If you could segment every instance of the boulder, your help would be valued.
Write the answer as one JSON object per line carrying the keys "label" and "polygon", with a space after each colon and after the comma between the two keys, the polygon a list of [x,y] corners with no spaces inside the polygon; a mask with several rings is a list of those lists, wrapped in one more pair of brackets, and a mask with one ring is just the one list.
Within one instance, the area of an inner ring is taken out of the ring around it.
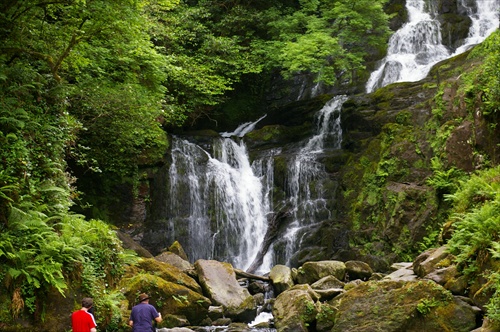
{"label": "boulder", "polygon": [[188,257],[180,243],[178,241],[174,241],[174,242],[168,249],[168,251],[175,254],[185,261],[189,261]]}
{"label": "boulder", "polygon": [[388,275],[383,278],[383,279],[387,280],[402,281],[413,281],[417,280],[417,277],[413,270],[413,264],[411,263],[396,263],[391,266],[391,267],[394,271]]}
{"label": "boulder", "polygon": [[311,284],[311,287],[315,290],[323,290],[335,288],[343,288],[345,285],[345,283],[337,279],[336,277],[332,276],[326,276]]}
{"label": "boulder", "polygon": [[297,271],[296,278],[297,283],[302,284],[311,284],[326,276],[333,276],[340,280],[344,280],[345,275],[346,271],[346,266],[343,262],[331,260],[332,261],[305,262]]}
{"label": "boulder", "polygon": [[159,261],[155,259],[143,259],[136,265],[141,269],[148,272],[157,275],[163,279],[168,281],[182,285],[200,294],[203,294],[201,287],[196,281],[185,273],[180,269],[173,265]]}
{"label": "boulder", "polygon": [[122,246],[124,249],[128,249],[132,250],[140,257],[152,258],[153,256],[147,249],[143,247],[138,243],[128,234],[119,230],[115,231],[118,237],[122,242]]}
{"label": "boulder", "polygon": [[332,289],[328,289],[320,290],[316,289],[314,290],[320,297],[320,301],[325,301],[330,300],[339,295],[345,292],[346,291],[342,288],[330,288]]}
{"label": "boulder", "polygon": [[278,295],[284,291],[290,288],[294,285],[291,269],[284,265],[275,265],[271,270],[269,276],[273,284],[276,295]]}
{"label": "boulder", "polygon": [[207,315],[211,301],[202,295],[182,285],[165,280],[159,276],[143,273],[138,273],[131,277],[122,279],[121,286],[124,294],[131,306],[137,303],[137,294],[144,292],[151,296],[150,303],[156,307],[158,311],[162,313],[162,316],[172,315],[185,316],[192,325],[200,323]]}
{"label": "boulder", "polygon": [[316,305],[317,310],[316,321],[316,332],[330,332],[333,326],[334,326],[334,322],[336,310],[334,307],[327,303],[318,302]]}
{"label": "boulder", "polygon": [[426,275],[424,278],[427,279],[431,280],[439,284],[444,286],[447,282],[459,276],[457,275],[459,274],[455,265],[451,265],[451,266],[438,269],[435,270]]}
{"label": "boulder", "polygon": [[162,253],[154,257],[157,260],[161,262],[167,263],[177,267],[178,268],[184,272],[187,272],[193,269],[193,266],[186,260],[185,260],[176,254],[171,252],[162,252]]}
{"label": "boulder", "polygon": [[466,276],[460,276],[452,278],[445,283],[444,287],[456,295],[466,295],[466,292],[469,285],[468,282],[468,277]]}
{"label": "boulder", "polygon": [[370,266],[366,263],[361,261],[348,261],[346,262],[345,263],[346,269],[346,273],[348,277],[349,281],[350,280],[360,279],[365,281],[369,279],[373,273],[373,271]]}
{"label": "boulder", "polygon": [[276,299],[272,311],[277,332],[307,332],[308,330],[307,326],[315,321],[318,312],[315,303],[318,301],[319,297],[310,286],[306,284],[296,285],[280,294]]}
{"label": "boulder", "polygon": [[[425,276],[437,268],[443,267],[443,264],[437,265],[450,256],[450,255],[447,251],[447,246],[442,246],[442,247],[431,249],[421,254],[417,257],[413,263],[413,269],[415,273],[418,277],[423,277]],[[449,263],[447,261],[446,266],[449,266]]]}
{"label": "boulder", "polygon": [[476,327],[476,312],[473,307],[460,299],[453,296],[441,286],[431,281],[398,281],[389,280],[385,281],[369,281],[361,284],[331,301],[331,305],[337,309],[335,316],[335,324],[331,331],[335,332],[354,331],[376,331],[395,332],[399,331],[412,332],[470,331]]}
{"label": "boulder", "polygon": [[225,316],[237,320],[248,322],[252,320],[256,314],[256,307],[255,300],[248,290],[240,285],[236,279],[236,275],[231,264],[220,262],[213,260],[197,260],[194,265],[198,275],[199,281],[205,294],[212,300],[215,305],[220,305],[224,307],[224,312]]}

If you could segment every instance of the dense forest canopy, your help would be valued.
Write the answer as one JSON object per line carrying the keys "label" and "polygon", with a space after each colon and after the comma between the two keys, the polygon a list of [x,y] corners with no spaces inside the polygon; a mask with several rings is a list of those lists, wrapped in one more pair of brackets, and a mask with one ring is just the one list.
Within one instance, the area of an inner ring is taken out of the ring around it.
{"label": "dense forest canopy", "polygon": [[[110,308],[108,318],[114,315],[111,303],[114,295],[105,289],[111,287],[122,272],[120,266],[131,257],[121,250],[109,226],[98,220],[87,221],[69,210],[82,194],[74,186],[74,170],[90,173],[106,181],[117,183],[136,180],[140,164],[160,162],[168,145],[166,128],[191,124],[199,117],[208,116],[229,98],[227,93],[248,75],[267,77],[278,71],[285,79],[307,71],[326,84],[345,83],[364,68],[367,58],[385,47],[389,35],[388,16],[384,11],[385,0],[281,0],[277,1],[199,0],[4,0],[0,5],[0,287],[7,290],[13,305],[4,301],[0,308],[0,321],[7,321],[6,314],[18,316],[26,307],[32,315],[42,315],[42,304],[52,286],[63,294],[69,282],[85,276],[84,291],[100,299],[103,308]],[[490,43],[491,54],[483,73],[474,84],[484,92],[488,115],[499,117],[498,43]],[[92,227],[93,235],[85,230]]]}

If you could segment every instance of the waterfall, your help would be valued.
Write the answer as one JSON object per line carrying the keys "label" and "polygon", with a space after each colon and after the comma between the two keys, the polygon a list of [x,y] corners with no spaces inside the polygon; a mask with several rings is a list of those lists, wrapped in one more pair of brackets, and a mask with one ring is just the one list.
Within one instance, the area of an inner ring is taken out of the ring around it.
{"label": "waterfall", "polygon": [[371,92],[379,88],[395,82],[406,81],[417,81],[424,78],[434,64],[450,56],[448,51],[442,42],[439,22],[435,18],[435,12],[428,12],[428,8],[424,0],[406,0],[406,7],[409,17],[408,22],[392,35],[389,41],[388,49],[386,58],[382,60],[381,64],[378,69],[373,72],[366,85],[367,92]]}
{"label": "waterfall", "polygon": [[323,165],[318,159],[318,155],[322,153],[326,145],[333,149],[341,149],[342,133],[340,122],[340,110],[347,96],[336,96],[324,105],[317,115],[317,125],[316,134],[305,142],[304,146],[295,154],[288,163],[287,188],[287,194],[291,206],[293,221],[285,232],[284,239],[286,243],[284,256],[288,262],[301,244],[301,239],[309,227],[331,217],[331,213],[326,204],[323,181],[327,176]]}
{"label": "waterfall", "polygon": [[[409,17],[409,21],[391,36],[388,47],[387,56],[381,61],[380,65],[371,75],[366,85],[366,91],[370,93],[379,88],[395,82],[423,80],[434,64],[451,56],[451,52],[442,44],[440,25],[436,19],[437,11],[424,0],[406,0],[406,7]],[[471,46],[481,42],[498,27],[499,0],[459,0],[459,5],[465,8],[472,22],[469,33],[469,37],[464,41],[464,45],[457,49],[453,56],[465,51]]]}
{"label": "waterfall", "polygon": [[[262,118],[255,122],[242,124],[232,133],[222,133],[220,138],[214,138],[209,152],[198,145],[177,137],[172,140],[172,162],[169,169],[168,207],[166,217],[169,241],[177,240],[181,242],[191,260],[204,259],[215,259],[232,263],[235,267],[246,270],[256,257],[267,232],[268,215],[274,210],[273,190],[276,186],[274,176],[274,157],[284,153],[281,149],[271,149],[264,151],[251,163],[246,147],[241,137],[253,129]],[[340,109],[347,96],[337,96],[328,102],[317,114],[316,120],[317,126],[315,136],[301,143],[294,153],[286,152],[288,173],[286,177],[285,200],[291,209],[291,221],[286,225],[284,233],[280,237],[280,241],[285,241],[286,252],[275,255],[272,245],[262,261],[259,271],[266,272],[276,263],[285,264],[300,246],[300,239],[309,227],[329,218],[331,214],[324,198],[325,190],[323,186],[327,174],[321,162],[318,158],[326,149],[340,149],[342,136],[340,121]]]}
{"label": "waterfall", "polygon": [[[265,176],[257,176],[249,160],[245,144],[228,138],[221,138],[214,141],[212,154],[193,143],[173,137],[172,161],[169,171],[169,207],[167,216],[170,241],[181,240],[190,259],[214,259],[230,262],[236,267],[246,269],[256,255],[267,228],[267,216],[270,206],[269,193],[272,179],[267,169],[272,166],[269,160],[259,162],[257,169]],[[250,124],[245,124],[245,128],[252,128]],[[238,132],[243,132],[241,127]]]}
{"label": "waterfall", "polygon": [[465,43],[455,51],[455,55],[466,51],[472,46],[482,42],[487,37],[499,27],[500,0],[476,0],[475,6],[471,6],[469,0],[459,0],[460,5],[466,9],[468,15],[471,19],[472,23],[469,32],[468,36],[464,42]]}

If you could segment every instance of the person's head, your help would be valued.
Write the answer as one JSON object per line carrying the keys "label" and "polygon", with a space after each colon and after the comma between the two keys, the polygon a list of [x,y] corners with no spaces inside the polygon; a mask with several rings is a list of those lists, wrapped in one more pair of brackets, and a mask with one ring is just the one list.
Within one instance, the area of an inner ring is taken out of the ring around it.
{"label": "person's head", "polygon": [[139,302],[148,302],[150,297],[145,293],[143,293],[139,295]]}
{"label": "person's head", "polygon": [[93,306],[93,299],[91,298],[83,298],[82,301],[82,307],[89,309],[90,308]]}

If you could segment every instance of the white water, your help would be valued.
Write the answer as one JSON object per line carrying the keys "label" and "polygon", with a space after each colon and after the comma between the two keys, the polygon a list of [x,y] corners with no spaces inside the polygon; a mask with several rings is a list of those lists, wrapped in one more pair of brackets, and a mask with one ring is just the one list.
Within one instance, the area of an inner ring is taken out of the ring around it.
{"label": "white water", "polygon": [[[170,211],[168,217],[171,241],[180,239],[191,260],[204,259],[214,259],[230,262],[237,268],[246,269],[252,262],[256,255],[267,228],[267,214],[270,208],[271,197],[269,192],[272,187],[272,173],[267,170],[272,167],[272,159],[269,158],[257,165],[257,171],[265,174],[257,176],[250,164],[246,147],[243,142],[238,143],[228,138],[217,139],[214,144],[212,153],[207,152],[197,145],[174,137],[172,152],[172,162],[169,172],[170,185],[169,192]],[[269,271],[271,263],[268,259],[265,263]],[[252,126],[247,123],[245,127]]]}
{"label": "white water", "polygon": [[293,216],[293,221],[284,234],[285,245],[285,255],[288,261],[300,246],[301,238],[304,234],[303,230],[329,217],[330,213],[326,204],[322,180],[326,177],[324,166],[318,159],[318,155],[323,152],[326,144],[333,149],[341,149],[342,135],[340,111],[347,96],[336,96],[324,105],[318,113],[316,134],[308,140],[288,164],[287,190]]}
{"label": "white water", "polygon": [[454,55],[456,55],[466,51],[472,46],[481,43],[487,37],[496,30],[499,26],[500,0],[476,0],[476,6],[470,6],[470,0],[459,0],[459,3],[467,10],[468,16],[472,19],[472,24],[468,36],[463,45],[456,50]]}
{"label": "white water", "polygon": [[453,55],[442,43],[440,25],[436,18],[436,13],[433,6],[426,6],[426,0],[407,0],[406,4],[409,20],[389,39],[388,54],[381,62],[380,66],[372,73],[366,85],[366,91],[370,93],[379,88],[395,82],[416,81],[423,79],[437,62],[465,51],[473,45],[481,42],[498,27],[499,0],[472,0],[473,6],[470,6],[471,0],[459,0],[460,5],[467,9],[472,22],[468,38],[464,41],[464,45],[458,48]]}

